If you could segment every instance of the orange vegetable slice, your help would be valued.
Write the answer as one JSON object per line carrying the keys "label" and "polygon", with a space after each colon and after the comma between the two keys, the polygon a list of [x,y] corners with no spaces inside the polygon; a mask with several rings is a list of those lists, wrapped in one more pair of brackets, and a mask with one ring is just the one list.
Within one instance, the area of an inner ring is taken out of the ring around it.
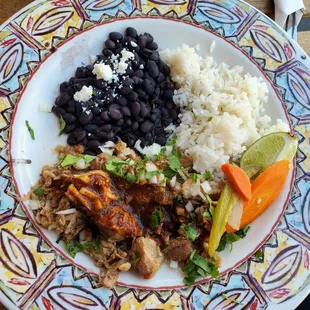
{"label": "orange vegetable slice", "polygon": [[[240,229],[247,225],[253,221],[267,209],[271,204],[278,196],[282,190],[289,172],[290,166],[290,162],[286,160],[282,160],[275,163],[258,176],[252,183],[252,197],[250,201],[244,203],[243,214],[241,220]],[[226,231],[229,233],[237,231],[230,226],[226,224]]]}
{"label": "orange vegetable slice", "polygon": [[221,167],[224,174],[225,174],[227,179],[230,183],[237,194],[245,201],[249,201],[251,198],[251,182],[244,170],[237,166],[230,164],[225,164]]}

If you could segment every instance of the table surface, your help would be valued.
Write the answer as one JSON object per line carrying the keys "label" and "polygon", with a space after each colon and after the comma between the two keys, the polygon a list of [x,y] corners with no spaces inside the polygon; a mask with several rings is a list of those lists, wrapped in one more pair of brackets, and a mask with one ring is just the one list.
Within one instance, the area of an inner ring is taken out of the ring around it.
{"label": "table surface", "polygon": [[[28,4],[32,2],[32,0],[13,0],[7,1],[1,0],[0,21],[0,26],[4,22],[14,14]],[[264,13],[272,18],[274,15],[274,5],[272,0],[248,0],[247,2]],[[309,24],[308,31],[304,31],[298,32],[298,42],[308,55],[310,55],[310,26]],[[306,9],[305,11],[304,18],[310,17],[310,0],[304,0],[304,4]],[[5,309],[0,303],[0,310],[5,310]],[[295,0],[290,0],[293,1]]]}

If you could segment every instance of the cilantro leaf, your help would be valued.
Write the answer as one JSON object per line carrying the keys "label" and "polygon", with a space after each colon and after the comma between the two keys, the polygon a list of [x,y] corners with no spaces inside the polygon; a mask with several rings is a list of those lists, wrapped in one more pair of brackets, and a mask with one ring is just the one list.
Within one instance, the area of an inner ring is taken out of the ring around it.
{"label": "cilantro leaf", "polygon": [[189,240],[194,241],[197,237],[198,232],[197,231],[196,227],[191,223],[185,226],[181,226],[181,228],[186,234],[189,239]]}
{"label": "cilantro leaf", "polygon": [[213,205],[213,201],[211,199],[209,195],[207,195],[207,200],[209,204],[209,208],[208,208],[204,211],[203,216],[209,218],[207,219],[212,219],[215,211],[215,209]]}
{"label": "cilantro leaf", "polygon": [[78,252],[82,252],[83,250],[83,246],[76,240],[71,240],[66,243],[66,248],[71,256],[74,258],[75,258],[75,257]]}
{"label": "cilantro leaf", "polygon": [[68,154],[68,156],[67,154],[63,160],[60,165],[63,167],[71,165],[73,165],[78,162],[81,158],[81,156],[74,156],[70,154]]}
{"label": "cilantro leaf", "polygon": [[208,260],[197,254],[195,249],[191,254],[189,260],[189,262],[185,265],[184,266],[182,270],[185,274],[186,276],[183,281],[186,285],[190,285],[194,284],[195,280],[200,276],[204,277],[208,274],[215,278],[219,275],[218,267],[216,266],[214,262]]}
{"label": "cilantro leaf", "polygon": [[197,174],[195,173],[191,174],[191,178],[193,182],[194,183],[196,184],[197,183],[199,179],[207,179],[205,180],[212,178],[213,176],[211,172],[207,171],[203,174]]}
{"label": "cilantro leaf", "polygon": [[135,162],[136,178],[139,180],[141,176],[142,176],[144,172],[145,173],[146,166],[145,161],[141,160],[139,160]]}
{"label": "cilantro leaf", "polygon": [[43,196],[44,195],[44,191],[43,187],[39,186],[41,187],[38,187],[33,191],[35,195],[39,196]]}
{"label": "cilantro leaf", "polygon": [[26,120],[25,123],[29,133],[33,141],[34,139],[35,141],[35,136],[33,128],[31,127],[28,120]]}
{"label": "cilantro leaf", "polygon": [[156,176],[162,172],[160,170],[156,170],[154,171],[150,171],[146,172],[145,177],[147,178],[145,179],[150,179],[155,176]]}
{"label": "cilantro leaf", "polygon": [[220,243],[217,249],[218,252],[222,251],[227,247],[225,246],[230,245],[230,251],[232,251],[233,247],[233,243],[245,237],[246,235],[246,234],[250,228],[249,226],[245,226],[244,228],[234,233],[224,233],[224,234],[221,239]]}
{"label": "cilantro leaf", "polygon": [[125,176],[125,179],[131,184],[135,183],[137,179],[135,175],[131,173],[128,172]]}
{"label": "cilantro leaf", "polygon": [[175,172],[173,170],[169,169],[165,170],[162,171],[162,172],[166,178],[170,179],[174,178],[172,177],[175,176]]}
{"label": "cilantro leaf", "polygon": [[109,172],[117,176],[124,177],[124,173],[123,168],[124,165],[128,165],[130,159],[128,159],[125,161],[121,160],[117,158],[110,157],[106,163],[105,166],[108,172]]}
{"label": "cilantro leaf", "polygon": [[181,168],[181,164],[179,158],[177,156],[173,155],[169,155],[167,158],[168,164],[171,170],[176,171]]}
{"label": "cilantro leaf", "polygon": [[162,211],[163,210],[159,209],[157,210],[153,212],[152,213],[151,215],[150,226],[153,230],[154,229],[159,226],[162,221]]}
{"label": "cilantro leaf", "polygon": [[62,135],[66,125],[66,123],[62,116],[63,115],[60,115],[59,120],[60,124],[60,128],[59,135]]}
{"label": "cilantro leaf", "polygon": [[84,154],[86,155],[82,155],[85,162],[85,163],[89,163],[95,159],[97,157],[95,156],[91,156],[93,155]]}

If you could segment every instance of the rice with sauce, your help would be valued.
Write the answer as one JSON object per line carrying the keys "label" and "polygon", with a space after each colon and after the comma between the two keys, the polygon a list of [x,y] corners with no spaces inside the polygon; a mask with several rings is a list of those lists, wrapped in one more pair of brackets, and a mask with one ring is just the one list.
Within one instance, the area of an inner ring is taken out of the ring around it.
{"label": "rice with sauce", "polygon": [[161,57],[170,67],[171,77],[177,88],[174,95],[174,102],[181,106],[181,124],[176,128],[177,144],[185,153],[193,158],[194,168],[198,172],[203,173],[208,170],[221,175],[221,166],[231,159],[238,160],[245,149],[260,137],[272,132],[283,131],[289,131],[289,126],[281,120],[277,119],[276,124],[272,125],[270,117],[265,114],[264,106],[268,100],[268,88],[262,78],[253,77],[248,74],[242,74],[243,69],[240,65],[231,68],[224,63],[217,64],[211,56],[203,58],[197,54],[195,48],[185,45],[175,49],[162,51]]}

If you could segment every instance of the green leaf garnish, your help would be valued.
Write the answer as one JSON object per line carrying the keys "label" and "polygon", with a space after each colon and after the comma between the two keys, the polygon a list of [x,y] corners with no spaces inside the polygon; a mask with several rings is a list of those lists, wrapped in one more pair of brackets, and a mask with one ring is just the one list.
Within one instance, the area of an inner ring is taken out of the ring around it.
{"label": "green leaf garnish", "polygon": [[145,177],[147,178],[145,179],[150,179],[155,176],[156,176],[162,172],[160,170],[156,170],[154,171],[150,171],[146,172]]}
{"label": "green leaf garnish", "polygon": [[92,161],[96,158],[96,156],[92,156],[87,154],[82,154],[78,156],[74,156],[74,155],[69,154],[65,156],[60,164],[60,166],[64,167],[66,166],[70,166],[75,164],[81,159],[85,159],[83,160],[87,163],[89,163]]}
{"label": "green leaf garnish", "polygon": [[43,187],[39,186],[41,187],[37,187],[33,192],[35,195],[39,196],[43,196],[45,192],[44,191]]}
{"label": "green leaf garnish", "polygon": [[186,285],[190,285],[194,284],[194,281],[200,276],[204,277],[208,274],[214,278],[216,278],[219,274],[218,268],[213,261],[210,261],[197,254],[195,249],[191,254],[189,260],[189,262],[185,265],[184,266],[182,270],[185,274],[186,276],[183,281]]}
{"label": "green leaf garnish", "polygon": [[233,247],[233,243],[241,239],[243,239],[250,228],[248,225],[234,233],[224,233],[222,237],[219,245],[217,249],[218,252],[223,251],[227,245],[230,245],[230,251],[232,251]]}
{"label": "green leaf garnish", "polygon": [[157,210],[153,212],[152,213],[151,215],[150,226],[153,230],[154,229],[159,226],[162,221],[162,211],[163,210],[159,209]]}
{"label": "green leaf garnish", "polygon": [[198,232],[197,231],[196,227],[191,223],[184,226],[181,226],[181,228],[186,234],[189,239],[189,240],[194,241],[197,237]]}
{"label": "green leaf garnish", "polygon": [[85,159],[83,160],[87,163],[90,163],[92,161],[97,157],[95,156],[93,156],[91,155],[86,154],[81,156]]}
{"label": "green leaf garnish", "polygon": [[59,135],[62,135],[66,125],[66,123],[62,116],[63,115],[60,115],[59,120],[60,124],[60,128]]}
{"label": "green leaf garnish", "polygon": [[35,136],[34,131],[31,127],[28,120],[26,120],[25,123],[29,133],[33,141],[34,139],[35,141]]}
{"label": "green leaf garnish", "polygon": [[83,246],[76,240],[71,240],[66,243],[66,248],[71,256],[74,258],[75,258],[75,257],[78,252],[82,252],[83,250]]}
{"label": "green leaf garnish", "polygon": [[127,173],[125,176],[125,179],[131,184],[135,183],[137,179],[135,175],[131,173]]}
{"label": "green leaf garnish", "polygon": [[117,176],[124,177],[124,171],[123,166],[129,164],[130,158],[129,158],[125,161],[121,160],[117,158],[110,157],[106,163],[105,166],[108,172],[109,172]]}

